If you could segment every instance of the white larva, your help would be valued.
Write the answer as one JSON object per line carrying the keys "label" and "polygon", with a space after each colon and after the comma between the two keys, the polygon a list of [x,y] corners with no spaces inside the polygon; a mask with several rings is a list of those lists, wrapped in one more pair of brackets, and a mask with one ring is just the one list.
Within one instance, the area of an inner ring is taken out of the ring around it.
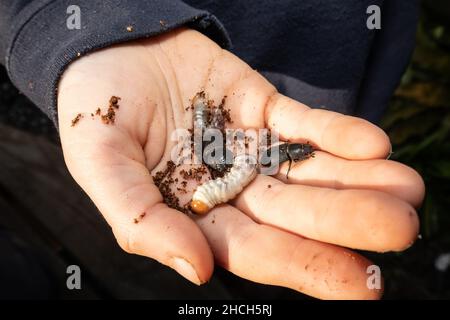
{"label": "white larva", "polygon": [[204,93],[198,93],[194,98],[192,102],[193,108],[194,140],[195,138],[194,149],[194,154],[197,159],[201,159],[203,150],[203,142],[202,142],[204,130],[205,130],[208,122],[209,109],[207,103]]}
{"label": "white larva", "polygon": [[200,130],[200,132],[205,129],[208,121],[208,112],[209,112],[207,103],[204,94],[198,94],[194,97],[193,102],[193,108],[194,106],[193,114],[194,130]]}
{"label": "white larva", "polygon": [[256,165],[257,167],[256,157],[251,155],[243,154],[235,157],[232,168],[230,170],[224,177],[208,181],[197,188],[193,196],[191,204],[191,209],[198,214],[205,214],[215,206],[221,203],[224,203],[232,199],[244,189],[255,177],[257,173]]}

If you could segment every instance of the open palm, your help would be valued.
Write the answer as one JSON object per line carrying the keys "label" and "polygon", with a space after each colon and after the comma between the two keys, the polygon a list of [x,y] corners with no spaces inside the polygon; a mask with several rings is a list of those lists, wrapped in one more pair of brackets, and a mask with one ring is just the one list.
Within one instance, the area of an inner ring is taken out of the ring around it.
{"label": "open palm", "polygon": [[[382,252],[404,250],[413,243],[418,233],[418,219],[414,208],[421,204],[424,192],[423,182],[416,172],[401,164],[385,159],[390,151],[390,143],[384,132],[366,121],[325,110],[313,109],[279,94],[269,82],[234,55],[220,48],[211,40],[194,30],[177,30],[158,37],[121,44],[88,55],[71,64],[59,83],[58,112],[60,133],[66,163],[72,175],[93,201],[110,225],[121,247],[128,252],[147,256],[173,268],[192,282],[199,284],[206,282],[212,275],[214,262],[240,276],[257,282],[288,287],[319,298],[379,298],[383,289],[369,289],[366,284],[369,261],[344,247]],[[294,142],[308,141],[319,148],[315,157],[292,167],[288,181],[284,178],[288,166],[283,164],[277,177],[259,175],[232,203],[216,207],[207,216],[191,217],[167,206],[153,180],[151,174],[165,167],[175,141],[169,139],[174,129],[192,127],[192,110],[185,110],[193,96],[203,89],[212,100],[219,101],[226,95],[226,107],[230,109],[234,128],[271,128],[279,133],[282,140]],[[109,98],[114,95],[121,98],[114,124],[105,124],[92,114],[99,106],[105,113]],[[83,116],[74,127],[72,121],[80,112]]]}

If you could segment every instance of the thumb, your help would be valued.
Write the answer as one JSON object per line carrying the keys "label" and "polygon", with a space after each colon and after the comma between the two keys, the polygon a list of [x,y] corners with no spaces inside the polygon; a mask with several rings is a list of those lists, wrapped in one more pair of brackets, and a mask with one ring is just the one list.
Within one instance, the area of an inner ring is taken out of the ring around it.
{"label": "thumb", "polygon": [[[166,205],[145,164],[145,156],[141,145],[132,139],[119,124],[108,126],[98,121],[81,121],[72,127],[70,123],[77,113],[80,105],[78,99],[82,94],[71,95],[67,97],[60,93],[59,98],[59,117],[61,140],[66,163],[73,177],[93,201],[111,227],[119,245],[127,252],[150,257],[174,269],[185,278],[198,285],[204,283],[211,277],[214,265],[213,256],[206,239],[196,224],[186,215]],[[101,103],[95,94],[89,96],[95,103]],[[126,108],[126,98],[119,108]],[[105,102],[105,96],[100,99]]]}

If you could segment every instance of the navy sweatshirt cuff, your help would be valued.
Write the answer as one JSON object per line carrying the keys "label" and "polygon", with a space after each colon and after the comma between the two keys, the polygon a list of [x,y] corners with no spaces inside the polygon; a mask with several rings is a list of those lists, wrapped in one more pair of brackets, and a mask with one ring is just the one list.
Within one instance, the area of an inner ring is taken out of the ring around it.
{"label": "navy sweatshirt cuff", "polygon": [[[230,40],[224,28],[216,17],[205,11],[196,9],[178,0],[151,0],[147,1],[125,0],[110,0],[106,1],[78,0],[76,2],[63,0],[32,1],[14,17],[7,40],[5,64],[12,82],[57,124],[56,108],[57,86],[61,75],[70,62],[91,51],[109,46],[116,43],[154,36],[181,26],[187,26],[203,33],[225,48],[230,47]],[[75,3],[80,9],[80,29],[69,29],[66,24],[69,15],[66,8]]]}

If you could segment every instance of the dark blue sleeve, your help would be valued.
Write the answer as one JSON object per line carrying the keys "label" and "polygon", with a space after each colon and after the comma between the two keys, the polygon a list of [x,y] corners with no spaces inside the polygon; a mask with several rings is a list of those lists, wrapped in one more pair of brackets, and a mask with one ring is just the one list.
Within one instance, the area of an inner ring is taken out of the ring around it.
{"label": "dark blue sleeve", "polygon": [[[179,0],[150,0],[146,1],[126,0],[107,0],[103,1],[83,0],[72,1],[66,0],[0,0],[0,62],[4,64],[13,83],[55,122],[56,118],[56,90],[59,78],[69,63],[88,52],[120,42],[161,34],[180,26],[185,25],[198,30],[211,38],[223,47],[228,47],[230,43],[227,33],[217,18],[206,11],[196,9]],[[80,8],[80,29],[71,29],[67,27],[67,19],[71,16],[67,12],[68,7],[75,4]]]}
{"label": "dark blue sleeve", "polygon": [[384,2],[382,9],[382,29],[378,30],[371,48],[370,54],[366,63],[366,72],[359,91],[359,97],[356,110],[355,115],[368,119],[376,123],[380,121],[384,112],[387,107],[392,94],[398,85],[403,74],[409,62],[415,46],[416,27],[419,19],[419,0],[391,0]]}

